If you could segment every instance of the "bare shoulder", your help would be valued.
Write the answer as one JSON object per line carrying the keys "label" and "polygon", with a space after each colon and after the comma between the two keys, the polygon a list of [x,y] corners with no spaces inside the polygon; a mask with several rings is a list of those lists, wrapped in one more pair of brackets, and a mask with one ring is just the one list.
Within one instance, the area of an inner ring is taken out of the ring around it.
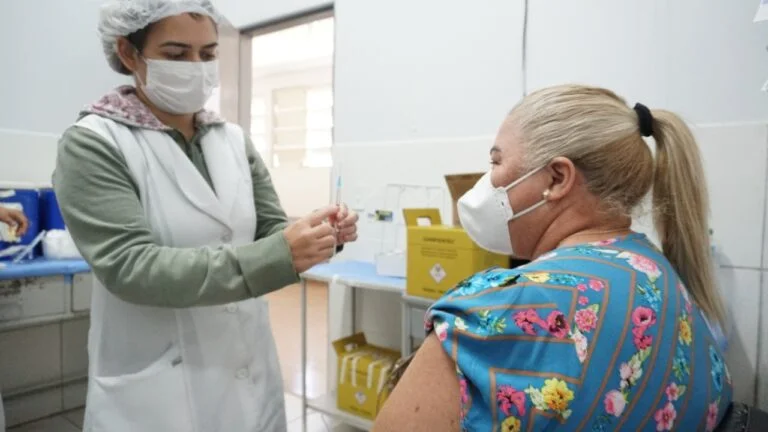
{"label": "bare shoulder", "polygon": [[444,350],[436,336],[432,333],[425,341],[377,417],[373,431],[378,432],[441,430],[447,432],[459,431],[460,393],[455,364]]}

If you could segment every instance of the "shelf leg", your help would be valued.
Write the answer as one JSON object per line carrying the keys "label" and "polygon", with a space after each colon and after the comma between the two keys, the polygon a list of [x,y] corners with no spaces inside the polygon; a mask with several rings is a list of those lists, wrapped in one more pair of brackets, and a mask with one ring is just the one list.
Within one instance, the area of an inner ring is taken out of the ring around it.
{"label": "shelf leg", "polygon": [[307,284],[306,280],[302,278],[301,283],[301,336],[302,352],[301,356],[302,394],[302,431],[307,432],[307,411],[308,407],[307,392],[307,308]]}
{"label": "shelf leg", "polygon": [[411,319],[410,308],[406,302],[407,301],[401,300],[401,357],[407,357],[410,353],[412,344],[410,332],[411,326]]}
{"label": "shelf leg", "polygon": [[350,293],[351,303],[351,334],[356,334],[357,330],[356,316],[357,298],[357,288],[354,286],[349,286],[348,289]]}

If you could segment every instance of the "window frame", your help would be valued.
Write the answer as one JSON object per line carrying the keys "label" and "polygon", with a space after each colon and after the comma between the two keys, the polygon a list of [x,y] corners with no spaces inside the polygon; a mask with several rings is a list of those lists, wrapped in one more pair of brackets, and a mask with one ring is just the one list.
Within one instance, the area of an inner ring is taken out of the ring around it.
{"label": "window frame", "polygon": [[[260,154],[269,168],[274,167],[273,158],[275,153],[273,132],[274,118],[271,89],[302,86],[307,88],[330,87],[332,93],[335,97],[334,86],[335,44],[336,20],[334,19],[334,55],[300,62],[293,62],[278,66],[261,67],[254,71],[252,63],[252,39],[258,36],[328,18],[335,18],[332,4],[328,4],[306,12],[274,21],[261,24],[242,30],[240,40],[240,55],[239,94],[245,96],[238,99],[238,122],[247,134],[251,137],[251,104],[255,95],[265,99],[265,136],[268,147]],[[335,126],[330,127],[331,145],[329,150],[332,155],[335,141]],[[331,111],[331,116],[335,121],[335,99]],[[305,143],[304,147],[305,159],[308,149]],[[311,169],[312,167],[303,164],[303,168]],[[316,76],[307,76],[312,73]]]}

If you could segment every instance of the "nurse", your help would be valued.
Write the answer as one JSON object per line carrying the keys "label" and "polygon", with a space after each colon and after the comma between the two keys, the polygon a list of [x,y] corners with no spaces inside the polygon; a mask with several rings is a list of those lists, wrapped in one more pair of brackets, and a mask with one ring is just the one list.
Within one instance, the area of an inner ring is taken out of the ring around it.
{"label": "nurse", "polygon": [[136,84],[111,91],[81,112],[78,121],[61,136],[54,182],[63,215],[77,245],[95,273],[89,340],[89,381],[84,430],[119,432],[282,431],[286,429],[281,375],[266,304],[260,297],[299,280],[298,274],[329,258],[337,245],[356,240],[357,214],[331,205],[289,225],[264,164],[243,129],[202,108],[218,81],[217,45],[219,16],[208,0],[120,0],[103,5],[98,29],[109,65],[119,73],[132,77]]}

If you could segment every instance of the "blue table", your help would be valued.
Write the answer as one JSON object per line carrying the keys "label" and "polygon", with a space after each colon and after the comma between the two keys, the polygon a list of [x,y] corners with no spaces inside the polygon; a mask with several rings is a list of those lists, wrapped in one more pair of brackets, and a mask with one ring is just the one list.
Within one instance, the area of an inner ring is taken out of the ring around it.
{"label": "blue table", "polygon": [[57,276],[60,275],[71,276],[77,274],[91,272],[88,264],[83,260],[49,260],[42,258],[15,264],[0,261],[0,280],[8,280],[39,277]]}
{"label": "blue table", "polygon": [[303,280],[310,280],[329,283],[335,278],[340,282],[346,285],[361,288],[384,291],[396,291],[404,293],[406,285],[406,279],[386,276],[381,276],[376,273],[375,264],[369,262],[355,261],[340,261],[331,263],[317,265],[301,275]]}

